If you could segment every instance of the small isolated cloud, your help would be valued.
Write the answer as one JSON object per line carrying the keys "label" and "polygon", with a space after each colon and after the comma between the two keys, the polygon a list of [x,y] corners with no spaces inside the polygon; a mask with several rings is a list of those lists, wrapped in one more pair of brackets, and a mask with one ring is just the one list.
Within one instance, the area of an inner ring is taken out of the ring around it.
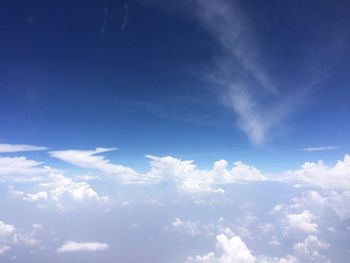
{"label": "small isolated cloud", "polygon": [[37,146],[21,144],[0,144],[0,153],[20,152],[31,151],[41,151],[46,150],[49,148],[41,146]]}
{"label": "small isolated cloud", "polygon": [[5,245],[1,245],[0,243],[0,255],[4,254],[10,250],[11,248],[12,247]]}
{"label": "small isolated cloud", "polygon": [[83,242],[67,241],[59,248],[57,250],[58,253],[72,252],[85,251],[102,251],[108,249],[109,245],[107,243],[91,242]]}
{"label": "small isolated cloud", "polygon": [[321,147],[307,147],[302,149],[303,151],[310,152],[326,151],[327,151],[339,149],[341,147],[337,146],[325,146]]}
{"label": "small isolated cloud", "polygon": [[288,225],[291,229],[304,231],[305,232],[309,234],[318,232],[318,226],[317,224],[312,222],[316,217],[308,211],[306,210],[299,214],[289,214],[287,215]]}
{"label": "small isolated cloud", "polygon": [[245,263],[255,263],[256,261],[255,257],[251,253],[245,244],[240,238],[241,237],[235,236],[229,239],[225,234],[221,234],[217,236],[216,235],[217,245],[222,254],[220,255],[214,252],[209,252],[208,254],[201,256],[200,255],[193,257],[188,258],[188,263],[226,263],[230,262]]}
{"label": "small isolated cloud", "polygon": [[12,235],[16,232],[16,228],[13,225],[7,224],[2,221],[0,221],[0,242],[3,239],[8,237]]}

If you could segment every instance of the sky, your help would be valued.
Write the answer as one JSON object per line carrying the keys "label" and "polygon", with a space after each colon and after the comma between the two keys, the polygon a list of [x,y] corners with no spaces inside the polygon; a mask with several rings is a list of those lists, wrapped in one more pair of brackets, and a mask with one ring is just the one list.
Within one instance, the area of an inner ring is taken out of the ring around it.
{"label": "sky", "polygon": [[174,1],[157,0],[25,1],[15,0],[0,3],[0,188],[0,262],[63,262],[228,263],[291,263],[304,262],[347,263],[350,251],[350,105],[350,58],[350,2],[341,0],[333,1],[185,0]]}

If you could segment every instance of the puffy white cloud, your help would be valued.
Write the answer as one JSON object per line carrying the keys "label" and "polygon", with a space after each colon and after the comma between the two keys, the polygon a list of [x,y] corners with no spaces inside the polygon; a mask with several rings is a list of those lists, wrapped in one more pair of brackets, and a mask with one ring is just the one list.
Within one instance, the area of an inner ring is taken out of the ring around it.
{"label": "puffy white cloud", "polygon": [[43,191],[40,191],[40,192],[33,194],[28,193],[23,199],[24,200],[30,202],[35,202],[41,200],[46,200],[48,199],[48,195],[47,192]]}
{"label": "puffy white cloud", "polygon": [[101,196],[86,182],[76,181],[63,175],[58,173],[52,170],[45,180],[45,182],[42,182],[35,186],[36,188],[40,187],[40,191],[36,193],[27,193],[24,191],[18,191],[12,186],[9,187],[9,192],[15,197],[20,198],[27,202],[38,203],[38,207],[44,207],[48,204],[54,204],[58,209],[63,209],[71,205],[73,200],[76,203],[88,203],[92,202],[96,203],[103,204],[107,203],[109,199],[106,195]]}
{"label": "puffy white cloud", "polygon": [[203,256],[199,256],[193,257],[188,258],[188,262],[197,263],[201,262],[202,263],[256,263],[256,258],[252,255],[250,251],[242,240],[238,236],[234,236],[230,238],[223,234],[221,234],[216,237],[218,250],[222,253],[219,255],[213,252],[209,252],[209,253]]}
{"label": "puffy white cloud", "polygon": [[1,240],[8,237],[13,235],[16,231],[16,228],[12,225],[6,224],[2,221],[0,221],[0,240]]}
{"label": "puffy white cloud", "polygon": [[4,254],[12,248],[12,246],[20,244],[20,245],[31,246],[35,246],[39,244],[40,242],[39,240],[35,238],[35,233],[33,232],[25,232],[17,230],[15,226],[10,224],[7,224],[2,221],[0,221],[0,255]]}
{"label": "puffy white cloud", "polygon": [[316,217],[307,210],[306,210],[299,214],[289,214],[287,215],[288,225],[291,229],[295,229],[303,231],[307,233],[314,233],[318,232],[318,225],[315,223],[310,222],[316,218]]}
{"label": "puffy white cloud", "polygon": [[17,243],[23,244],[29,246],[35,246],[40,244],[41,242],[37,239],[34,237],[34,233],[30,232],[28,233],[15,233],[13,237],[13,243],[15,244],[19,244]]}
{"label": "puffy white cloud", "polygon": [[66,241],[61,247],[56,250],[60,253],[69,252],[88,251],[102,251],[108,249],[109,245],[107,243],[91,242],[82,242]]}
{"label": "puffy white cloud", "polygon": [[49,148],[41,146],[37,146],[22,144],[0,144],[0,153],[20,152],[31,151],[39,151],[46,150]]}
{"label": "puffy white cloud", "polygon": [[265,180],[265,177],[254,167],[248,166],[241,162],[235,162],[231,170],[227,168],[227,161],[223,160],[215,162],[213,168],[209,170],[200,169],[194,164],[192,160],[182,160],[170,156],[162,157],[158,157],[150,155],[145,156],[150,159],[151,169],[147,174],[149,176],[166,178],[172,180],[183,190],[194,193],[217,192],[222,192],[224,191],[216,186],[220,185],[239,182],[258,181]]}
{"label": "puffy white cloud", "polygon": [[335,211],[341,220],[345,220],[350,218],[350,205],[349,207],[350,201],[350,191],[339,192],[331,191],[330,194],[322,198],[324,199],[325,205]]}
{"label": "puffy white cloud", "polygon": [[92,189],[90,185],[85,182],[76,182],[71,179],[60,174],[52,174],[50,178],[50,182],[45,183],[41,183],[40,186],[44,187],[49,189],[50,198],[58,202],[62,197],[67,196],[71,197],[74,201],[83,201],[87,199],[93,199],[99,201],[100,197],[97,192]]}
{"label": "puffy white cloud", "polygon": [[322,214],[322,213],[326,207],[332,210],[338,215],[341,220],[344,220],[350,218],[350,209],[349,205],[350,201],[350,191],[332,191],[325,193],[321,194],[316,191],[308,191],[301,196],[297,198],[293,198],[291,208],[296,209],[312,209],[315,213]]}
{"label": "puffy white cloud", "polygon": [[321,241],[317,238],[317,236],[312,235],[308,235],[303,242],[296,243],[293,247],[295,251],[301,258],[305,260],[304,262],[315,262],[319,263],[324,262],[329,262],[331,261],[324,256],[319,253],[319,250],[324,250],[329,249],[330,245]]}
{"label": "puffy white cloud", "polygon": [[283,174],[279,179],[279,180],[288,182],[300,185],[311,186],[326,189],[331,189],[346,190],[350,189],[350,155],[345,155],[343,160],[337,161],[336,165],[332,167],[326,166],[321,160],[317,163],[308,162],[304,163],[300,169],[293,171],[289,171]]}
{"label": "puffy white cloud", "polygon": [[224,233],[216,236],[216,252],[212,251],[204,255],[198,255],[187,259],[187,263],[292,263],[311,262],[330,263],[331,261],[324,256],[320,254],[320,250],[327,250],[330,246],[329,244],[321,241],[314,235],[308,235],[303,242],[296,243],[293,247],[293,253],[282,257],[277,257],[262,255],[254,255],[249,249],[239,236],[236,236],[230,231],[232,233],[231,237]]}

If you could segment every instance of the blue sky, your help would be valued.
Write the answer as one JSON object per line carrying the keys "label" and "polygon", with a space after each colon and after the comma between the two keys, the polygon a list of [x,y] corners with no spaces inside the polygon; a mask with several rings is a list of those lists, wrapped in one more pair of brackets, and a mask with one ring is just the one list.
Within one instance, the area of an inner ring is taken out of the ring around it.
{"label": "blue sky", "polygon": [[202,262],[211,263],[244,262],[346,262],[350,248],[350,212],[347,205],[350,195],[349,85],[350,81],[349,17],[350,5],[347,1],[286,1],[194,0],[188,1],[135,0],[131,1],[49,1],[6,1],[0,4],[1,55],[0,72],[0,196],[0,261],[35,262],[99,262]]}

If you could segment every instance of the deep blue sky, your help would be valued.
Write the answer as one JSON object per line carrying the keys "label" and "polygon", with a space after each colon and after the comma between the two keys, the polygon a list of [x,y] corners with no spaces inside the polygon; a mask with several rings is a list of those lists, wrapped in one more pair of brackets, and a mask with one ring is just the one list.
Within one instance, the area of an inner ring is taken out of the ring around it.
{"label": "deep blue sky", "polygon": [[[120,148],[118,159],[124,161],[143,160],[143,154],[173,155],[185,158],[195,159],[203,164],[220,158],[253,160],[267,168],[270,161],[278,159],[288,166],[295,166],[307,158],[314,160],[322,158],[332,161],[342,156],[349,148],[349,75],[349,16],[350,6],[347,1],[295,1],[291,2],[271,1],[239,1],[238,5],[244,16],[243,24],[249,28],[248,43],[257,51],[260,64],[279,91],[279,96],[270,98],[261,93],[258,86],[251,88],[262,108],[294,93],[301,93],[290,102],[297,105],[282,121],[268,131],[268,138],[260,145],[254,144],[238,126],[237,114],[223,103],[226,92],[210,80],[210,75],[216,73],[217,63],[226,55],[219,42],[198,20],[191,8],[194,4],[190,1],[170,5],[164,1],[129,1],[126,28],[121,29],[125,12],[124,1],[2,1],[0,15],[1,36],[0,118],[2,123],[0,139],[8,143],[28,143],[48,146],[55,149],[112,146]],[[304,156],[300,149],[306,147],[320,147],[329,145],[342,147],[338,151]],[[231,70],[230,80],[241,79],[250,83],[251,76],[238,70]]]}

